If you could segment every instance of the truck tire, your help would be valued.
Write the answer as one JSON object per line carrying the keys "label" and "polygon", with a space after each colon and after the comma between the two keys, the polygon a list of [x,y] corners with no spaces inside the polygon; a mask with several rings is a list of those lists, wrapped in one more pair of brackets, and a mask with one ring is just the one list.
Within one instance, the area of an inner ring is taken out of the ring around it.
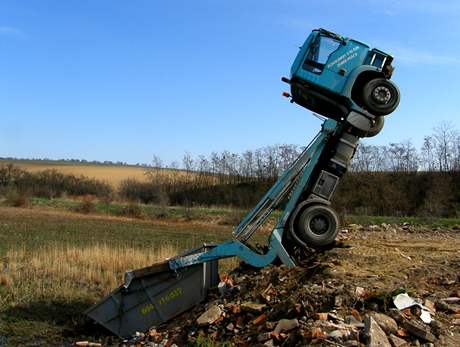
{"label": "truck tire", "polygon": [[329,246],[334,242],[339,230],[339,223],[337,215],[333,209],[325,205],[319,204],[309,206],[302,211],[300,213],[297,219],[295,227],[297,236],[303,240],[308,246],[315,248],[321,248]]}
{"label": "truck tire", "polygon": [[377,78],[369,81],[363,88],[363,101],[365,106],[371,114],[378,116],[383,116],[392,113],[397,107],[399,105],[400,97],[399,91],[396,85],[390,81],[384,78]]}

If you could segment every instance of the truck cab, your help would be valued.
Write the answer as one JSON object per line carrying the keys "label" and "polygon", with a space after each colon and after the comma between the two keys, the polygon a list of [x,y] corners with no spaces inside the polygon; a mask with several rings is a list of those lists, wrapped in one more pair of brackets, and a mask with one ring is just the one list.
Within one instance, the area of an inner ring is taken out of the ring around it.
{"label": "truck cab", "polygon": [[398,87],[390,80],[393,70],[392,63],[393,57],[389,54],[356,40],[347,38],[323,29],[317,29],[312,31],[300,49],[291,67],[290,79],[283,78],[283,80],[291,85],[291,91],[292,101],[323,116],[337,120],[344,119],[352,111],[377,117],[387,115],[394,111],[398,105],[400,99]]}

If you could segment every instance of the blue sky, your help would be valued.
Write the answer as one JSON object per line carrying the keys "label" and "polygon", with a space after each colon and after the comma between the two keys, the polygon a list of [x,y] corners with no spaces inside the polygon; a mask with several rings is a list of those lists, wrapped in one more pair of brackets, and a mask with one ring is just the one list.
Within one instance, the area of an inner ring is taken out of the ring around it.
{"label": "blue sky", "polygon": [[299,47],[313,28],[323,27],[394,53],[396,70],[393,79],[401,88],[402,99],[398,110],[388,117],[383,132],[366,143],[381,144],[411,139],[417,147],[440,121],[449,121],[459,127],[460,78],[460,1],[394,0],[333,1],[243,0],[222,1],[86,0],[0,0],[0,156],[66,158],[135,162],[150,162],[154,153],[167,161],[180,160],[185,150],[197,155],[226,149],[237,152],[277,143],[306,144],[319,128],[320,122],[308,111],[288,102],[281,94],[287,87],[279,79],[287,74]]}

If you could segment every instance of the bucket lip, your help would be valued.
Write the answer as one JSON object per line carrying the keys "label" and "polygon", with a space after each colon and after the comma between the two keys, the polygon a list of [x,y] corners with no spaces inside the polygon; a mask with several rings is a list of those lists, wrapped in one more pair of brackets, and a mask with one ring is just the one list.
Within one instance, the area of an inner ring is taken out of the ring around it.
{"label": "bucket lip", "polygon": [[215,243],[203,243],[203,245],[190,250],[188,250],[176,256],[169,258],[168,257],[168,261],[178,259],[178,258],[190,255],[197,253],[200,253],[209,249],[215,247],[219,244]]}

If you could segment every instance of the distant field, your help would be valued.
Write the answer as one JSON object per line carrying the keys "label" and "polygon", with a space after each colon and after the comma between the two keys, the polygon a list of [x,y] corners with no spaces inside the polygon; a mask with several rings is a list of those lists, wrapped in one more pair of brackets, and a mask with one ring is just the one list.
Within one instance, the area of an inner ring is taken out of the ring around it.
{"label": "distant field", "polygon": [[[82,175],[104,181],[110,184],[116,188],[124,179],[132,178],[141,181],[147,181],[146,172],[150,168],[125,165],[104,165],[71,163],[63,161],[44,161],[22,160],[0,160],[0,164],[5,163],[11,163],[21,168],[32,172],[36,172],[53,169],[64,174],[70,174],[78,176]],[[176,175],[185,175],[184,171],[177,170],[161,169],[161,171],[165,176]]]}

